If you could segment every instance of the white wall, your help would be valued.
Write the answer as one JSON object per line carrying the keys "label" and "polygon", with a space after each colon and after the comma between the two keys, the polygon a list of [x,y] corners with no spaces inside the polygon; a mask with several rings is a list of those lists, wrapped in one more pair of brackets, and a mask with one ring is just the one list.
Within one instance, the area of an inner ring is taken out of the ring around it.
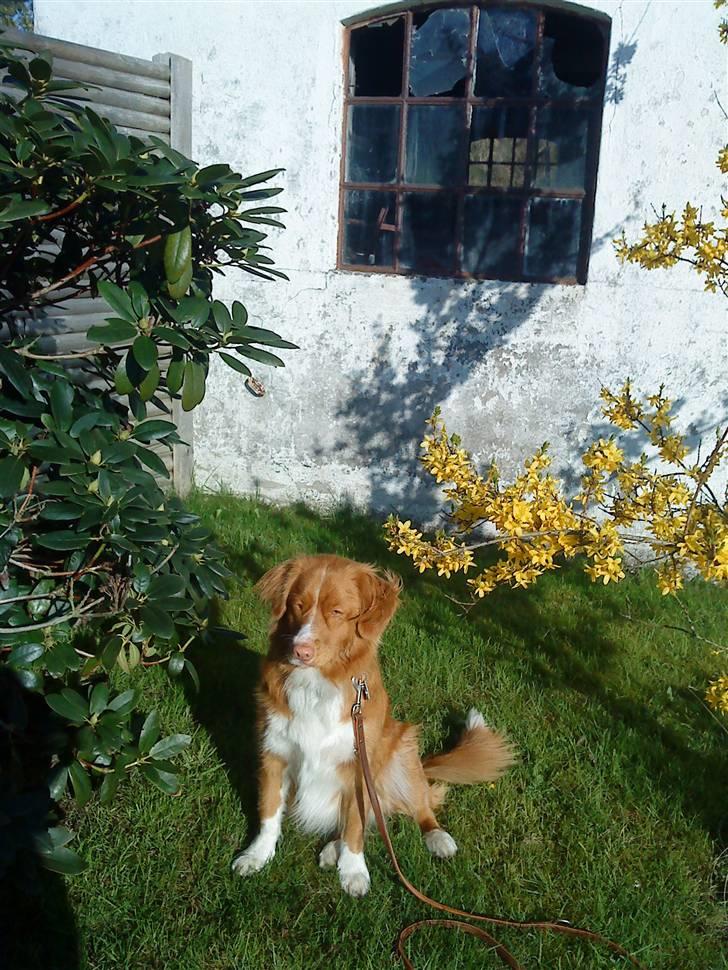
{"label": "white wall", "polygon": [[191,58],[194,64],[193,154],[200,162],[226,161],[246,174],[283,165],[287,230],[274,240],[275,256],[292,281],[265,285],[232,275],[218,287],[218,297],[245,301],[255,323],[269,327],[301,345],[282,370],[260,369],[267,396],[255,400],[225,365],[214,366],[207,398],[195,415],[195,480],[286,502],[300,498],[323,504],[345,497],[380,508],[429,509],[431,493],[414,460],[424,420],[439,403],[450,425],[481,458],[496,457],[509,472],[538,444],[549,439],[562,467],[574,475],[574,455],[600,418],[597,405],[600,384],[616,385],[629,374],[643,390],[652,391],[664,380],[697,438],[728,410],[726,316],[722,297],[704,293],[699,279],[684,269],[651,273],[617,264],[610,241],[623,226],[633,234],[655,205],[718,201],[721,179],[714,162],[726,129],[716,95],[726,104],[724,59],[711,0],[593,2],[613,18],[610,98],[605,109],[590,277],[586,287],[412,279],[348,273],[335,270],[343,76],[340,19],[373,6],[362,2],[215,0],[35,0],[38,32],[148,58],[165,49]]}

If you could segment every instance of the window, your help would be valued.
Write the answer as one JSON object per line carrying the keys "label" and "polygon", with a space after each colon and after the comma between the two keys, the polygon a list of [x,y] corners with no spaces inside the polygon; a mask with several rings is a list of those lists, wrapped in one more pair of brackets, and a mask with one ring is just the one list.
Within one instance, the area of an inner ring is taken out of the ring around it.
{"label": "window", "polygon": [[408,10],[393,4],[394,12],[346,21],[346,88],[338,266],[345,269],[384,273],[563,283],[585,283],[588,265],[610,22],[606,15],[565,4],[503,2],[488,4],[419,4]]}

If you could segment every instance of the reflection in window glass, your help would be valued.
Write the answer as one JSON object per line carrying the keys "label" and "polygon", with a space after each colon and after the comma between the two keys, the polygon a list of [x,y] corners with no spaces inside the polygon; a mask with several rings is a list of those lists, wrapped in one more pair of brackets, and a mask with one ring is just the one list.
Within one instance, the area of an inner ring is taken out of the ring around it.
{"label": "reflection in window glass", "polygon": [[416,15],[414,19],[410,53],[409,82],[410,93],[416,97],[423,97],[443,95],[462,96],[464,92],[470,24],[470,13],[464,9],[438,10],[426,15]]}
{"label": "reflection in window glass", "polygon": [[581,224],[582,203],[578,200],[565,200],[541,198],[532,198],[529,203],[528,224],[524,268],[527,275],[536,277],[561,278],[576,276]]}
{"label": "reflection in window glass", "polygon": [[527,95],[531,93],[533,80],[533,63],[536,35],[536,14],[530,11],[501,8],[485,8],[480,11],[477,45],[477,56],[475,86],[475,96]]}
{"label": "reflection in window glass", "polygon": [[527,140],[530,111],[527,106],[489,106],[473,108],[470,135],[468,184],[502,188],[522,188],[526,185],[525,172],[527,152]]}
{"label": "reflection in window glass", "polygon": [[410,183],[436,185],[451,185],[463,181],[463,147],[466,134],[464,108],[460,106],[411,105],[408,109],[407,120],[407,136],[405,162],[405,181]]}
{"label": "reflection in window glass", "polygon": [[517,273],[520,233],[520,224],[522,203],[519,199],[481,194],[465,196],[463,254],[463,269],[466,273],[508,277]]}
{"label": "reflection in window glass", "polygon": [[585,185],[587,140],[589,115],[586,109],[560,107],[539,109],[537,121],[537,149],[536,170],[534,185],[540,188],[583,189]]}
{"label": "reflection in window glass", "polygon": [[565,98],[589,98],[601,93],[601,81],[603,69],[604,41],[602,34],[596,25],[586,20],[554,13],[546,13],[539,77],[539,91],[547,96]]}
{"label": "reflection in window glass", "polygon": [[402,219],[402,230],[399,259],[400,266],[414,271],[433,275],[452,273],[455,263],[455,244],[456,210],[455,197],[447,193],[408,193],[403,196]]}
{"label": "reflection in window glass", "polygon": [[352,30],[350,35],[349,58],[349,94],[356,96],[383,97],[400,95],[402,88],[404,37],[404,18],[398,18]]}
{"label": "reflection in window glass", "polygon": [[398,105],[356,105],[350,107],[348,113],[347,154],[346,179],[351,182],[366,182],[389,183],[395,181],[397,168],[400,109]]}
{"label": "reflection in window glass", "polygon": [[396,225],[396,206],[394,193],[362,190],[354,190],[346,193],[344,204],[344,262],[349,264],[392,267],[393,263],[394,244]]}

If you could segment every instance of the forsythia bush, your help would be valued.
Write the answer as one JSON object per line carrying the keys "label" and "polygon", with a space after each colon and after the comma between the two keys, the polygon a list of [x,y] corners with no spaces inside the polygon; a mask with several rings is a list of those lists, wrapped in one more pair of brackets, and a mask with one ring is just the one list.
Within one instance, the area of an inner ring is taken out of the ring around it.
{"label": "forsythia bush", "polygon": [[[579,492],[569,499],[551,471],[547,444],[526,461],[522,474],[505,484],[495,463],[481,474],[456,434],[449,434],[437,408],[429,422],[430,430],[423,442],[422,464],[444,488],[450,526],[427,538],[409,521],[390,515],[384,530],[390,549],[410,557],[421,572],[434,568],[440,576],[474,572],[466,581],[472,593],[471,605],[501,584],[525,588],[565,560],[580,555],[586,559],[585,570],[593,581],[606,584],[624,579],[627,560],[654,565],[657,583],[664,596],[681,590],[686,572],[698,573],[708,581],[728,584],[728,508],[715,483],[715,473],[728,455],[728,425],[718,429],[705,457],[690,461],[685,437],[673,428],[672,403],[663,390],[639,400],[628,380],[617,394],[602,388],[602,413],[618,432],[646,435],[652,451],[631,462],[617,435],[594,442],[582,456],[584,471]],[[685,261],[704,277],[706,290],[728,294],[728,228],[703,221],[700,208],[688,202],[679,218],[664,207],[655,224],[645,223],[641,239],[629,244],[624,233],[615,242],[617,257],[648,269],[667,268]],[[711,707],[728,715],[728,676],[719,676],[710,683],[704,698]],[[493,564],[481,569],[476,560],[478,549],[495,546],[502,556]],[[728,144],[719,153],[717,164],[721,172],[728,173]],[[718,28],[721,41],[728,44],[728,20]],[[722,216],[728,219],[728,201],[722,200]],[[716,8],[726,6],[728,0],[715,0]]]}

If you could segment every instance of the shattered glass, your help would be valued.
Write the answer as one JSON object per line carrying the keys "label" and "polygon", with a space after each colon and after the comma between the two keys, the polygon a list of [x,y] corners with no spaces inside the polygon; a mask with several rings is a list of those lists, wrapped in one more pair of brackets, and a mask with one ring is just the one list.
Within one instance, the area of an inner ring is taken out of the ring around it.
{"label": "shattered glass", "polygon": [[349,47],[349,94],[353,96],[382,97],[401,95],[402,85],[404,42],[404,19],[400,17],[390,20],[377,22],[351,31]]}
{"label": "shattered glass", "polygon": [[524,268],[526,275],[547,278],[576,277],[581,228],[582,202],[577,200],[534,198],[529,201],[528,224]]}
{"label": "shattered glass", "polygon": [[437,10],[423,18],[419,25],[417,16],[413,26],[410,55],[409,78],[409,88],[411,95],[418,97],[441,96],[462,96],[467,69],[467,60],[470,17],[468,10],[462,9]]}
{"label": "shattered glass", "polygon": [[532,87],[533,64],[536,36],[536,14],[530,11],[501,8],[481,8],[478,28],[475,94],[479,97],[530,95]]}
{"label": "shattered glass", "polygon": [[604,51],[604,38],[597,25],[581,19],[548,12],[545,18],[539,79],[539,91],[546,96],[560,98],[596,98],[601,93]]}

